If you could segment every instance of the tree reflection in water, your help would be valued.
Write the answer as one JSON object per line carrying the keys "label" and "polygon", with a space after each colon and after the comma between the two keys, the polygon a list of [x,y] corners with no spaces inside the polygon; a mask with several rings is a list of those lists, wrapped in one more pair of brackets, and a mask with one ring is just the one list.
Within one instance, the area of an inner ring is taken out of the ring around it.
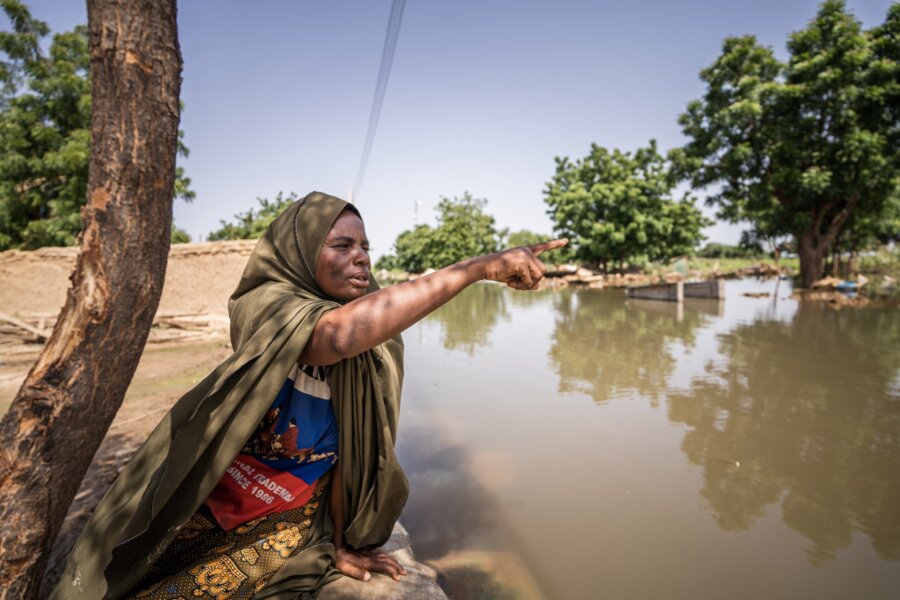
{"label": "tree reflection in water", "polygon": [[590,395],[598,405],[619,396],[637,393],[650,399],[654,407],[665,394],[667,382],[676,362],[669,348],[674,341],[689,347],[693,346],[695,330],[708,321],[708,304],[700,305],[700,311],[691,306],[685,308],[675,303],[633,300],[624,302],[619,293],[565,290],[554,296],[556,325],[549,354],[554,368],[559,376],[559,391],[565,393],[582,393]]}
{"label": "tree reflection in water", "polygon": [[669,419],[690,427],[681,447],[691,462],[704,468],[703,495],[721,528],[731,531],[747,530],[764,513],[767,505],[780,503],[785,524],[809,539],[808,556],[813,565],[824,565],[840,549],[850,545],[857,529],[868,535],[881,558],[900,560],[900,320],[896,311],[868,310],[835,312],[822,306],[802,305],[789,323],[766,319],[740,324],[719,337],[719,350],[724,359],[708,364],[704,375],[694,378],[687,393],[669,393]]}
{"label": "tree reflection in water", "polygon": [[493,329],[501,319],[506,320],[510,318],[507,306],[507,296],[505,286],[485,283],[471,286],[462,292],[459,297],[449,302],[426,318],[428,321],[441,323],[443,347],[449,350],[463,350],[471,356],[481,347],[490,345],[490,339]]}

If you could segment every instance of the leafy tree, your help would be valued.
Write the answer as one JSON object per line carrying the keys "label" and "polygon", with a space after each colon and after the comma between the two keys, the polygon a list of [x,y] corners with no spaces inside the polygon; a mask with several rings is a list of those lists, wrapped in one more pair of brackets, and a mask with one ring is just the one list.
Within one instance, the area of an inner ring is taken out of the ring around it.
{"label": "leafy tree", "polygon": [[423,272],[432,265],[432,258],[435,254],[433,247],[434,228],[428,225],[421,224],[416,226],[411,230],[407,230],[399,234],[394,244],[394,254],[388,254],[381,257],[376,263],[375,267],[379,269],[400,270],[412,273],[419,273]]}
{"label": "leafy tree", "polygon": [[438,204],[438,226],[433,230],[430,263],[430,268],[440,268],[470,257],[498,251],[506,234],[506,230],[498,230],[495,226],[495,218],[484,211],[488,200],[475,198],[466,191],[462,197],[442,198]]}
{"label": "leafy tree", "polygon": [[462,197],[442,198],[437,207],[437,226],[419,225],[400,234],[394,244],[394,254],[383,256],[376,264],[376,268],[400,269],[414,273],[420,273],[429,268],[440,268],[470,257],[498,251],[506,234],[506,230],[498,230],[495,225],[495,218],[484,211],[488,200],[475,198],[466,191]]}
{"label": "leafy tree", "polygon": [[243,213],[235,214],[235,222],[228,222],[220,220],[221,228],[210,233],[208,237],[209,241],[224,240],[251,239],[259,238],[271,222],[290,205],[299,199],[298,195],[292,192],[286,196],[280,190],[273,201],[266,198],[256,198],[259,205],[259,210],[250,209]]}
{"label": "leafy tree", "polygon": [[708,87],[703,98],[691,102],[679,121],[690,143],[671,154],[679,172],[698,187],[715,186],[707,201],[719,207],[719,217],[734,221],[745,219],[752,223],[758,238],[771,239],[787,235],[794,236],[801,264],[801,285],[809,286],[822,274],[822,261],[843,230],[855,220],[862,227],[867,219],[880,219],[898,193],[900,174],[900,107],[900,4],[893,4],[883,25],[866,33],[840,0],[826,0],[808,27],[791,35],[787,44],[790,57],[785,64],[776,59],[771,50],[760,46],[754,36],[726,38],[721,56],[699,75]]}
{"label": "leafy tree", "polygon": [[550,236],[540,234],[527,230],[520,230],[511,233],[508,235],[505,246],[510,248],[533,245],[550,239]]}
{"label": "leafy tree", "polygon": [[556,173],[545,189],[545,200],[557,233],[570,238],[575,258],[585,263],[600,265],[605,271],[611,262],[622,268],[626,262],[640,264],[691,253],[703,237],[700,230],[710,223],[695,205],[695,200],[686,194],[679,202],[670,197],[674,186],[667,161],[658,153],[655,140],[651,140],[649,146],[632,153],[606,149],[593,143],[588,156],[573,163],[566,157],[556,159]]}
{"label": "leafy tree", "polygon": [[[34,248],[50,245],[72,245],[81,229],[81,208],[86,202],[90,142],[91,107],[87,27],[79,26],[69,32],[54,34],[46,54],[40,43],[51,32],[45,23],[32,17],[27,7],[18,0],[1,0],[0,5],[10,21],[11,31],[0,31],[0,250],[11,248]],[[177,168],[173,195],[189,201],[195,196],[183,169]],[[188,149],[179,140],[179,154],[186,157]]]}
{"label": "leafy tree", "polygon": [[[857,257],[861,251],[869,251],[900,242],[900,194],[890,199],[884,210],[879,214],[870,214],[857,212],[849,219],[847,224],[834,243],[832,249],[832,257],[830,263],[826,263],[826,273],[833,275],[851,276]],[[849,261],[842,263],[841,256],[849,253]]]}
{"label": "leafy tree", "polygon": [[170,242],[173,244],[189,243],[193,240],[190,235],[186,230],[176,227],[173,223],[171,230]]}

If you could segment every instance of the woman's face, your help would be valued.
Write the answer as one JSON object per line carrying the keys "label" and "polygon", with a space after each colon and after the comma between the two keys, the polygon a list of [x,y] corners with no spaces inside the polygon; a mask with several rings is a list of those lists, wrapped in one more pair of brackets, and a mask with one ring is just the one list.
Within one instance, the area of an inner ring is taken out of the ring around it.
{"label": "woman's face", "polygon": [[339,300],[348,301],[364,296],[369,285],[371,263],[369,257],[369,244],[363,223],[359,216],[350,210],[344,210],[338,217],[328,234],[318,259],[315,276],[318,285],[327,295]]}

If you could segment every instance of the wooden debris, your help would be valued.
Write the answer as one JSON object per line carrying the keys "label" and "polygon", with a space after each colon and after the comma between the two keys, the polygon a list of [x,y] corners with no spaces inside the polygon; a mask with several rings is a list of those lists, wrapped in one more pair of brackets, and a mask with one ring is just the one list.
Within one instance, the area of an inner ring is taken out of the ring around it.
{"label": "wooden debris", "polygon": [[37,340],[43,342],[49,338],[50,332],[31,325],[21,320],[1,312],[0,313],[0,321],[8,323],[19,329],[31,334],[39,339]]}

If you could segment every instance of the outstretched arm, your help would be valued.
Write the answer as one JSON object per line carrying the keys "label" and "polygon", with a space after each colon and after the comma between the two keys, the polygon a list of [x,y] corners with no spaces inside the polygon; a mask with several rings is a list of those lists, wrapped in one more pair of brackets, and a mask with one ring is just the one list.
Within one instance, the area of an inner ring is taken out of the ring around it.
{"label": "outstretched arm", "polygon": [[300,363],[311,365],[329,365],[364,352],[393,337],[420,320],[455,296],[466,287],[480,280],[491,280],[505,283],[514,289],[525,290],[536,289],[547,268],[538,258],[541,253],[564,246],[568,240],[561,239],[515,248],[462,261],[420,278],[379,290],[352,301],[325,314],[318,322],[310,339],[300,357]]}

